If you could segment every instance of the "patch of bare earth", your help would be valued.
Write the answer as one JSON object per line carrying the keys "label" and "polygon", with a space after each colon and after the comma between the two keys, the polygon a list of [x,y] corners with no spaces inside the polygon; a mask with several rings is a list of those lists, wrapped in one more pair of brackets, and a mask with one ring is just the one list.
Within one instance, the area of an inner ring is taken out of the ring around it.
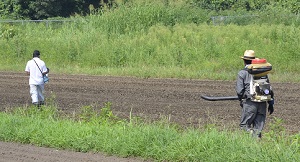
{"label": "patch of bare earth", "polygon": [[[240,113],[240,107],[238,101],[206,101],[200,98],[200,95],[207,94],[218,96],[230,96],[235,95],[235,81],[212,81],[180,79],[145,79],[129,77],[92,76],[86,75],[71,75],[49,74],[50,82],[45,86],[47,98],[55,94],[55,101],[60,109],[67,113],[77,113],[82,106],[91,105],[96,103],[102,105],[107,102],[112,103],[111,108],[114,114],[120,117],[128,118],[130,113],[135,116],[140,116],[151,120],[155,120],[163,117],[182,126],[190,126],[201,127],[208,124],[213,123],[226,128],[238,128]],[[6,161],[23,161],[31,161],[31,159],[43,159],[38,161],[68,161],[72,156],[77,157],[70,160],[72,161],[105,161],[100,154],[78,153],[66,151],[58,151],[46,148],[37,148],[33,146],[4,143],[0,143],[1,150],[0,159],[6,158]],[[298,104],[299,98],[299,90],[300,84],[290,83],[271,83],[275,92],[275,113],[267,116],[266,132],[268,129],[268,124],[277,117],[284,120],[283,126],[291,133],[298,133],[300,124],[298,119],[300,111]],[[8,72],[0,72],[0,106],[1,112],[16,106],[22,106],[30,103],[28,78],[24,73]],[[56,152],[62,152],[61,156],[56,156]],[[129,159],[116,159],[120,161]],[[12,150],[7,152],[4,150]],[[17,154],[13,154],[16,150]],[[18,155],[18,159],[14,158]],[[107,160],[113,161],[111,158]],[[130,159],[134,161],[138,159]]]}

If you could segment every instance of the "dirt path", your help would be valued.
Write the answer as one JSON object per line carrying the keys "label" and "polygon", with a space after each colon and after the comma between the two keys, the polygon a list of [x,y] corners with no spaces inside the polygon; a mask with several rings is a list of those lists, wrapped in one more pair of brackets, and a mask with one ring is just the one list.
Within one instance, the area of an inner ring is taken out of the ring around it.
{"label": "dirt path", "polygon": [[[55,100],[59,107],[61,109],[67,113],[75,113],[83,106],[90,105],[96,103],[102,105],[106,102],[111,102],[114,114],[121,117],[129,117],[130,112],[136,116],[140,116],[152,119],[157,119],[161,117],[167,117],[173,122],[186,126],[202,126],[213,122],[225,127],[238,127],[240,112],[239,102],[235,101],[216,101],[218,102],[205,101],[199,97],[203,94],[210,94],[222,96],[226,95],[230,96],[235,94],[234,87],[235,81],[214,81],[192,80],[170,79],[144,79],[129,77],[92,76],[82,75],[66,75],[50,74],[50,83],[46,85],[46,98],[55,95]],[[299,132],[300,123],[298,119],[300,111],[298,104],[300,94],[299,93],[300,84],[284,83],[272,83],[275,93],[275,111],[273,115],[269,116],[268,115],[266,129],[268,129],[268,123],[277,118],[283,119],[285,128],[290,132],[295,133]],[[28,78],[24,73],[6,72],[0,72],[0,107],[2,111],[11,107],[17,106],[21,106],[25,104],[30,104]]]}
{"label": "dirt path", "polygon": [[85,153],[68,151],[64,150],[58,150],[50,148],[37,147],[35,146],[29,145],[25,145],[14,143],[0,142],[0,162],[140,162],[143,160],[139,160],[134,158],[123,158],[112,156],[107,156],[103,154]]}

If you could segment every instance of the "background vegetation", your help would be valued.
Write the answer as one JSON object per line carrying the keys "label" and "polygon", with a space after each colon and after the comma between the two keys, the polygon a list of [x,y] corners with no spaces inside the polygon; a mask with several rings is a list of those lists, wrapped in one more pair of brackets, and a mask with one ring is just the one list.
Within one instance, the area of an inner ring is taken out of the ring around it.
{"label": "background vegetation", "polygon": [[89,5],[92,5],[98,8],[102,6],[102,4],[108,4],[107,0],[70,0],[38,0],[40,1],[32,0],[2,0],[0,3],[0,17],[7,19],[33,19],[31,20],[45,19],[55,17],[68,17],[77,13],[84,15],[89,13]]}
{"label": "background vegetation", "polygon": [[[148,0],[81,0],[38,0],[40,1],[32,0],[2,0],[0,3],[0,17],[12,19],[45,19],[55,17],[69,17],[76,14],[85,15],[92,13],[95,10],[100,11],[107,7],[111,9],[117,8],[121,5],[130,5],[138,3],[142,4],[146,2],[152,2]],[[274,9],[291,13],[295,14],[299,14],[300,8],[299,1],[295,0],[245,0],[241,1],[235,0],[212,0],[174,0],[176,1],[168,0],[162,0],[154,3],[161,3],[167,6],[175,4],[179,4],[183,6],[187,5],[189,6],[216,12],[229,11],[266,11]]]}
{"label": "background vegetation", "polygon": [[[227,16],[219,16],[215,10],[205,10],[199,1],[187,4],[183,1],[164,1],[162,2],[127,3],[114,9],[104,8],[100,11],[96,10],[88,16],[78,16],[72,17],[63,22],[42,22],[30,23],[26,22],[18,23],[0,23],[0,45],[2,49],[0,53],[1,70],[23,71],[26,63],[32,56],[32,51],[38,49],[42,53],[41,57],[50,68],[52,73],[83,73],[101,75],[122,75],[144,77],[170,77],[185,78],[231,80],[235,79],[237,71],[243,67],[243,63],[239,58],[247,48],[255,50],[258,57],[265,58],[273,65],[272,81],[288,81],[299,82],[298,72],[300,40],[299,15],[293,14],[293,10],[287,11],[283,8],[269,6],[264,12],[247,10],[240,11],[230,10],[218,11],[218,13],[227,13]],[[242,13],[247,13],[247,15],[238,15]]]}

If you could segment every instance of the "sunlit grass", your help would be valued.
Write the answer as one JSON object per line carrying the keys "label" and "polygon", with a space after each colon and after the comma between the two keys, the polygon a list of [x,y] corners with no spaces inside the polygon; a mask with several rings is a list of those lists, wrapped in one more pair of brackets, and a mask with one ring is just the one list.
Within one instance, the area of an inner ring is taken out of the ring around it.
{"label": "sunlit grass", "polygon": [[289,136],[285,134],[280,119],[275,120],[274,123],[270,123],[270,131],[265,133],[264,138],[259,141],[247,133],[237,130],[230,131],[225,128],[220,129],[212,123],[207,125],[199,126],[199,128],[182,128],[178,125],[171,123],[165,118],[152,122],[147,122],[139,117],[131,116],[126,120],[116,117],[110,109],[110,103],[106,103],[102,108],[96,105],[86,106],[82,107],[80,111],[71,116],[67,116],[57,110],[55,106],[50,105],[44,106],[39,110],[35,107],[22,107],[13,109],[7,112],[0,112],[0,141],[16,142],[60,149],[65,149],[83,152],[100,152],[112,155],[117,155],[123,157],[140,157],[144,159],[151,159],[157,161],[296,161],[300,158],[299,145],[299,135]]}

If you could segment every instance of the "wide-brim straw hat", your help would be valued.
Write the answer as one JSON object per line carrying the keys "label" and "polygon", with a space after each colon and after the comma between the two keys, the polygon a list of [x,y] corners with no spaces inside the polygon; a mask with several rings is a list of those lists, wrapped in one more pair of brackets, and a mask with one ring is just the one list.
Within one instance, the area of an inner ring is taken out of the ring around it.
{"label": "wide-brim straw hat", "polygon": [[252,50],[247,50],[244,52],[244,56],[242,56],[239,58],[246,60],[251,60],[255,59],[255,52]]}

